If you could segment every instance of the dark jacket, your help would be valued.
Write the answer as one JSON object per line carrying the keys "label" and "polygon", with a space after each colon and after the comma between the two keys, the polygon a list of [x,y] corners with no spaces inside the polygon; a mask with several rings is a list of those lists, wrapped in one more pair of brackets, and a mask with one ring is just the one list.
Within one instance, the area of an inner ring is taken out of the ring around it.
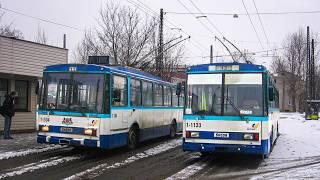
{"label": "dark jacket", "polygon": [[10,117],[14,116],[15,114],[14,99],[12,96],[8,95],[7,96],[6,94],[5,99],[1,108],[1,110],[0,110],[2,115],[6,115]]}

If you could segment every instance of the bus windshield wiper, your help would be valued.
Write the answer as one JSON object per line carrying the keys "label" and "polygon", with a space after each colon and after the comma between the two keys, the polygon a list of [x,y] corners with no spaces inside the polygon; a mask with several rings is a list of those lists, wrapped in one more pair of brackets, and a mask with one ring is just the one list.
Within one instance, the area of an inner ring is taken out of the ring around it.
{"label": "bus windshield wiper", "polygon": [[238,107],[236,107],[232,100],[229,99],[227,95],[226,99],[234,109],[234,111],[235,109],[241,118],[242,116],[242,115]]}
{"label": "bus windshield wiper", "polygon": [[203,116],[206,115],[206,111],[202,110],[200,111],[199,111],[195,114],[198,114],[201,118],[205,117]]}

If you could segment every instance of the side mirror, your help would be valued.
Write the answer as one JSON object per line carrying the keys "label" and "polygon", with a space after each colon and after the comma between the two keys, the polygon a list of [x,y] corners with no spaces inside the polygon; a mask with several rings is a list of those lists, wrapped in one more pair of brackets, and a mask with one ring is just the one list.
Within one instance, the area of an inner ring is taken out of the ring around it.
{"label": "side mirror", "polygon": [[177,83],[176,94],[178,96],[180,96],[182,89],[182,83]]}
{"label": "side mirror", "polygon": [[269,93],[269,101],[274,101],[274,91],[273,87],[269,87],[268,89]]}

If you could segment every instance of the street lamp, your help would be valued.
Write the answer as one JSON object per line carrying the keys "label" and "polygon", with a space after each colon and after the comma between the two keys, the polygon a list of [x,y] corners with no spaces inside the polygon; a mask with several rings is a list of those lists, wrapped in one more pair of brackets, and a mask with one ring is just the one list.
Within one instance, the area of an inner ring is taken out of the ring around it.
{"label": "street lamp", "polygon": [[204,15],[202,16],[196,16],[197,19],[202,18],[206,18],[208,17]]}

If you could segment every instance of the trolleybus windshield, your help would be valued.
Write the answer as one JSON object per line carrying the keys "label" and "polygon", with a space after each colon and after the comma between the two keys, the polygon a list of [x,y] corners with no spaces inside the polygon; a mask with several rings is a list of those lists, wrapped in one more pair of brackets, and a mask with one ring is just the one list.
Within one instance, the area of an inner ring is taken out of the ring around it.
{"label": "trolleybus windshield", "polygon": [[185,113],[187,114],[202,115],[214,115],[237,116],[241,115],[252,116],[263,116],[263,108],[262,75],[261,73],[235,73],[225,74],[224,76],[224,81],[222,81],[223,77],[223,74],[190,74],[188,77],[188,84],[187,101]]}
{"label": "trolleybus windshield", "polygon": [[44,88],[40,108],[45,109],[57,110],[79,112],[88,113],[86,112],[95,113],[100,113],[102,112],[104,81],[104,75],[100,74],[91,74],[69,73],[46,73],[44,77]]}

